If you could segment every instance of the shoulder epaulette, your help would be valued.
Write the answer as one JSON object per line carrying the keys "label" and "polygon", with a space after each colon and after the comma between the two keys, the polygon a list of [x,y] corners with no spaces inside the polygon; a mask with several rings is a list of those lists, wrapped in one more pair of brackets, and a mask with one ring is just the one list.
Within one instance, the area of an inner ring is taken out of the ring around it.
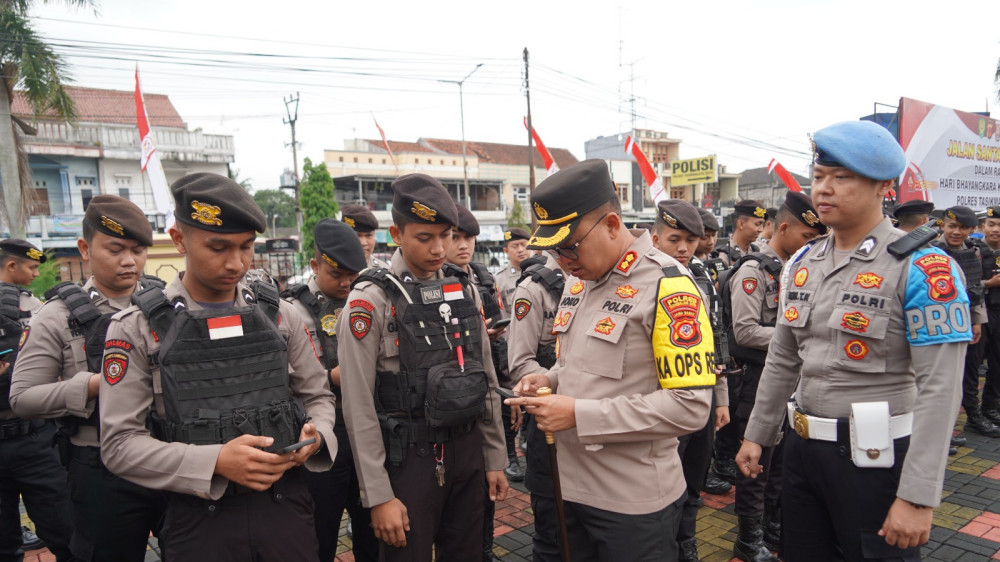
{"label": "shoulder epaulette", "polygon": [[175,315],[175,308],[167,299],[162,289],[155,287],[150,287],[133,293],[131,301],[134,305],[138,306],[148,320],[156,338],[162,338],[167,334],[173,322]]}
{"label": "shoulder epaulette", "polygon": [[64,301],[71,314],[73,320],[77,322],[79,326],[85,327],[102,316],[100,312],[93,303],[89,295],[78,285],[72,282],[67,281],[59,284],[46,291],[45,296],[47,300],[54,298],[58,298]]}
{"label": "shoulder epaulette", "polygon": [[255,281],[249,286],[254,295],[258,304],[275,325],[278,326],[278,315],[280,303],[280,298],[277,287],[265,281]]}

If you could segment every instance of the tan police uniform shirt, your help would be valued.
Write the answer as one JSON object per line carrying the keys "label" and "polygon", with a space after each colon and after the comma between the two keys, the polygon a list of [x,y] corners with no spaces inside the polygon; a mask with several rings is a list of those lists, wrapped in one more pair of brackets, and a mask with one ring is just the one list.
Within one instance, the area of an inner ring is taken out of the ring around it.
{"label": "tan police uniform shirt", "polygon": [[[648,231],[631,231],[637,238],[610,271],[596,281],[583,281],[584,289],[575,296],[579,301],[562,301],[552,328],[558,333],[558,362],[547,374],[557,393],[575,398],[576,427],[556,434],[563,499],[601,509],[630,515],[645,514],[661,510],[685,493],[685,485],[677,450],[677,437],[703,428],[709,416],[712,388],[662,390],[651,344],[658,299],[658,285],[665,266],[676,266],[685,274],[687,270],[672,258],[654,248]],[[708,321],[696,327],[703,332],[712,333]]]}
{"label": "tan police uniform shirt", "polygon": [[390,264],[379,258],[372,256],[369,266],[373,268],[377,268],[388,269],[390,268]]}
{"label": "tan police uniform shirt", "polygon": [[498,293],[504,310],[507,314],[511,314],[513,294],[521,274],[520,268],[515,267],[508,265],[495,276]]}
{"label": "tan police uniform shirt", "polygon": [[[44,304],[29,291],[22,287],[18,287],[21,291],[19,298],[19,309],[23,312],[31,312],[32,316],[20,319],[24,331],[30,334],[30,322],[32,318],[34,314],[38,312]],[[0,410],[0,421],[12,419],[18,417],[13,410]],[[26,334],[22,332],[21,342],[25,341]],[[19,353],[16,363],[20,361],[20,355]]]}
{"label": "tan police uniform shirt", "polygon": [[[110,384],[106,376],[102,376],[100,398],[102,458],[110,471],[143,487],[166,490],[211,499],[221,498],[229,483],[228,479],[214,473],[222,445],[199,445],[160,441],[150,434],[147,424],[150,409],[155,407],[159,415],[164,416],[161,391],[153,377],[149,356],[159,351],[160,344],[153,336],[148,320],[137,306],[132,306],[113,317],[107,336],[107,341],[118,340],[128,344],[113,348],[116,353],[124,353],[128,359],[126,367],[115,384]],[[302,401],[312,424],[322,436],[324,447],[304,464],[311,472],[331,469],[338,447],[333,431],[335,407],[325,372],[319,363],[301,317],[290,303],[279,301],[279,331],[287,342],[289,365],[289,382],[291,393]],[[164,291],[168,302],[179,296],[183,297],[189,310],[199,310],[203,307],[192,298],[182,283],[183,272]],[[243,299],[245,286],[240,283],[232,305],[238,308],[249,306]]]}
{"label": "tan police uniform shirt", "polygon": [[[12,408],[18,416],[28,418],[54,418],[66,416],[89,417],[94,411],[97,401],[87,399],[87,389],[92,372],[88,371],[84,334],[69,328],[70,311],[62,299],[56,298],[45,303],[33,317],[29,333],[18,356],[14,371],[10,394]],[[118,312],[129,306],[129,297],[109,299],[97,290],[92,277],[81,289],[91,297],[91,302],[101,314]],[[74,445],[100,447],[96,426],[81,425],[78,432],[69,439]]]}
{"label": "tan police uniform shirt", "polygon": [[[778,304],[778,281],[758,261],[750,259],[741,266],[739,270],[732,273],[729,278],[730,288],[733,332],[739,346],[766,351],[774,332],[774,324],[777,318]],[[760,253],[784,263],[769,245],[764,245]]]}
{"label": "tan police uniform shirt", "polygon": [[[319,341],[317,337],[317,327],[311,311],[299,300],[294,298],[289,298],[285,301],[293,305],[302,319],[307,331],[316,347],[315,350],[318,356],[322,351],[319,347]],[[319,288],[313,275],[307,282],[308,291],[314,295],[320,303],[327,301],[326,297]],[[336,324],[336,319],[342,309],[336,309],[333,321],[334,328]]]}
{"label": "tan police uniform shirt", "polygon": [[[362,504],[366,507],[374,507],[395,498],[385,466],[386,453],[374,403],[376,372],[397,372],[401,369],[392,301],[380,286],[364,280],[353,288],[348,299],[348,305],[338,320],[338,354],[340,361],[344,414],[359,480]],[[486,401],[491,410],[491,423],[477,423],[483,437],[483,450],[486,471],[503,470],[507,464],[506,446],[501,420],[500,401],[491,389],[499,385],[491,359],[490,346],[484,323],[481,346],[488,386]],[[391,257],[391,272],[401,279],[410,274],[399,248]],[[370,324],[360,333],[352,329],[350,316],[354,311],[370,317]],[[477,306],[482,305],[476,290],[466,291],[466,298],[473,298]],[[434,273],[434,279],[444,278],[441,270]]]}
{"label": "tan police uniform shirt", "polygon": [[[541,282],[537,282],[529,277],[519,283],[513,294],[510,312],[512,321],[507,330],[508,348],[508,361],[511,380],[516,383],[526,374],[543,373],[547,370],[539,365],[536,359],[539,348],[555,345],[556,336],[552,329],[559,302]],[[582,291],[584,282],[564,273],[564,294],[573,298]],[[554,271],[560,271],[559,263],[546,252],[545,267]]]}
{"label": "tan police uniform shirt", "polygon": [[[905,500],[930,507],[939,505],[948,449],[961,394],[961,374],[967,345],[965,341],[927,345],[910,345],[907,315],[924,315],[924,310],[907,303],[907,276],[925,277],[916,266],[909,266],[913,256],[902,261],[887,253],[886,246],[905,234],[884,218],[852,252],[835,251],[832,235],[817,238],[798,260],[790,259],[783,276],[781,291],[781,313],[769,350],[754,407],[744,437],[765,447],[774,444],[786,412],[786,402],[794,390],[799,409],[806,414],[827,418],[849,418],[853,402],[888,401],[891,415],[914,412],[913,428],[896,495]],[[968,320],[967,300],[947,305],[960,307]],[[953,270],[961,278],[961,270],[949,259]],[[921,290],[930,286],[921,280]]]}

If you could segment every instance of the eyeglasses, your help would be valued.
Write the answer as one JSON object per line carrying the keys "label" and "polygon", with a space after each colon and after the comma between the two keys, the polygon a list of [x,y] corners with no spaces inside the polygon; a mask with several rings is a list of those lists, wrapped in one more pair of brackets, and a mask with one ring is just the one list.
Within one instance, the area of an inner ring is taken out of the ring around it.
{"label": "eyeglasses", "polygon": [[592,225],[585,235],[572,245],[564,248],[559,247],[548,250],[555,258],[561,257],[571,260],[578,260],[579,256],[577,252],[577,249],[580,245],[598,225],[602,223],[604,218],[608,215],[606,215]]}

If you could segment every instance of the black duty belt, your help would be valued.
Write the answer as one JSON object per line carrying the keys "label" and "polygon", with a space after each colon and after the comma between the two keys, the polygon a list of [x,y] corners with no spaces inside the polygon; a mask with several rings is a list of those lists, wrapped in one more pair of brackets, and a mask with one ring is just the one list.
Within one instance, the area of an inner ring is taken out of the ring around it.
{"label": "black duty belt", "polygon": [[82,464],[96,468],[103,468],[104,466],[101,456],[101,451],[100,447],[86,446],[80,446],[74,445],[72,448],[72,458]]}
{"label": "black duty belt", "polygon": [[0,422],[0,441],[8,440],[22,437],[34,434],[46,426],[45,420],[25,420],[17,418]]}

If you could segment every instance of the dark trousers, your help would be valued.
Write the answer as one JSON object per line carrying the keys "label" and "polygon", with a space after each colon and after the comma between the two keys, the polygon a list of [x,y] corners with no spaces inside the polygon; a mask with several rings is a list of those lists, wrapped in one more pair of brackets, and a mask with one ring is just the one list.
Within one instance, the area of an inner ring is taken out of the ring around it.
{"label": "dark trousers", "polygon": [[[484,504],[483,545],[484,553],[492,548],[494,537],[494,519],[496,507],[494,502],[489,498],[489,489],[485,491]],[[510,418],[511,414],[510,406],[501,403],[501,409],[506,443],[507,455],[512,463],[517,458],[515,441],[517,432],[513,431]]]}
{"label": "dark trousers", "polygon": [[711,410],[707,422],[703,428],[693,433],[678,437],[678,452],[686,484],[686,493],[677,538],[677,542],[695,537],[697,513],[700,505],[700,494],[705,481],[711,460],[716,418],[714,414],[715,406],[715,401],[713,397]]}
{"label": "dark trousers", "polygon": [[994,408],[1000,407],[1000,304],[996,305],[988,305],[987,310],[989,323],[983,326],[983,336],[985,352],[988,368],[982,399],[983,407]]}
{"label": "dark trousers", "polygon": [[38,536],[44,540],[46,545],[59,561],[73,560],[69,546],[72,533],[72,520],[66,470],[62,466],[52,445],[55,429],[51,421],[32,421],[33,430],[30,434],[0,441],[0,562],[19,562],[23,559],[21,522],[19,499],[23,497],[26,510],[35,525]]}
{"label": "dark trousers", "polygon": [[573,502],[564,502],[570,552],[573,562],[617,562],[621,561],[640,562],[659,562],[678,559],[678,549],[675,539],[684,500],[683,496],[660,511],[642,515],[627,515],[604,510]]}
{"label": "dark trousers", "polygon": [[526,420],[525,436],[527,441],[525,484],[530,493],[530,498],[534,516],[535,528],[532,555],[533,562],[558,562],[561,558],[558,522],[555,505],[550,459],[544,432],[538,429],[534,416],[527,415]]}
{"label": "dark trousers", "polygon": [[170,561],[199,562],[293,561],[314,562],[318,561],[318,548],[313,519],[313,503],[302,473],[305,469],[295,468],[290,470],[267,491],[225,496],[217,500],[207,500],[184,494],[170,494],[163,531],[167,540],[166,559]]}
{"label": "dark trousers", "polygon": [[114,475],[105,468],[100,458],[100,449],[96,447],[74,447],[69,467],[69,483],[72,505],[74,527],[70,547],[76,559],[85,562],[117,562],[142,561],[146,553],[148,538],[151,532],[159,538],[162,552],[166,543],[161,534],[167,502],[166,492],[146,489]]}
{"label": "dark trousers", "polygon": [[782,558],[785,562],[866,561],[920,561],[920,547],[901,549],[889,545],[877,534],[895,498],[900,475],[909,441],[908,437],[896,439],[894,445],[895,462],[893,468],[857,468],[850,456],[849,431],[846,421],[838,429],[839,442],[804,440],[792,431],[786,432],[784,484],[782,499]]}
{"label": "dark trousers", "polygon": [[[741,444],[742,436],[736,423],[729,423],[716,433],[714,448],[714,456],[717,462],[735,459]],[[735,411],[740,401],[744,379],[743,371],[727,375],[728,390],[731,418],[735,418]]]}
{"label": "dark trousers", "polygon": [[985,354],[986,342],[986,333],[987,329],[985,325],[983,327],[983,335],[978,343],[967,347],[962,385],[962,406],[966,411],[967,414],[978,413],[980,408],[979,393],[979,367],[982,363]]}
{"label": "dark trousers", "polygon": [[[783,445],[780,441],[776,446],[763,448],[760,463],[765,470],[756,478],[739,477],[736,482],[735,503],[735,513],[741,516],[762,517],[764,505],[778,505],[780,501],[782,468]],[[749,418],[755,404],[757,390],[764,365],[747,363],[744,379],[740,391],[740,397],[734,409],[732,420],[739,441],[742,441]]]}
{"label": "dark trousers", "polygon": [[[406,507],[410,525],[406,548],[396,548],[380,542],[380,560],[384,562],[430,562],[432,558],[438,562],[469,562],[482,558],[482,530],[484,488],[486,484],[481,433],[477,427],[470,432],[437,446],[425,443],[408,446],[401,467],[389,467],[388,472],[394,494]],[[437,455],[443,459],[445,471],[444,485],[439,487],[435,473]]]}
{"label": "dark trousers", "polygon": [[[323,472],[305,472],[305,478],[315,506],[314,515],[320,562],[332,562],[336,559],[340,525],[345,508],[352,520],[352,551],[357,562],[375,562],[378,557],[378,543],[371,525],[370,510],[361,506],[359,487],[353,456],[345,426],[338,422],[333,429],[338,443],[338,452],[331,469]],[[338,421],[342,414],[338,409]]]}

